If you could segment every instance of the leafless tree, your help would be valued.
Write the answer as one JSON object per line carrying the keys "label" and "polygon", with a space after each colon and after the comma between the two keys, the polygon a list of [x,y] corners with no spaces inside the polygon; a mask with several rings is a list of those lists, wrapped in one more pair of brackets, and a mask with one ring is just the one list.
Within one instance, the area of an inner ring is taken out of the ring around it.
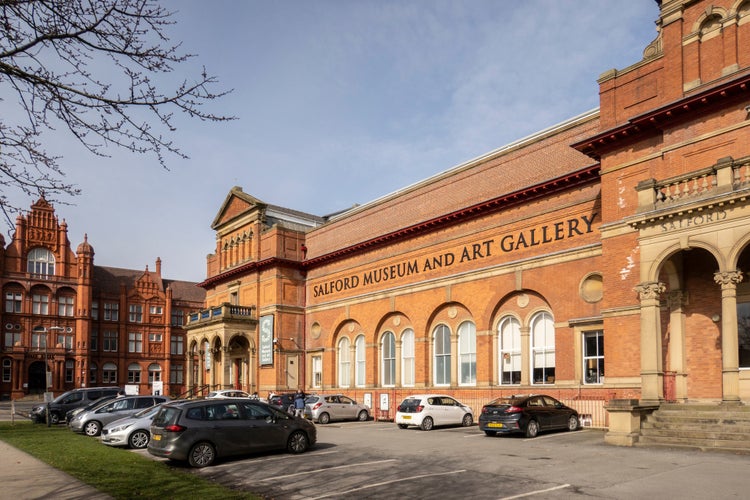
{"label": "leafless tree", "polygon": [[167,156],[187,157],[171,139],[175,131],[174,114],[178,111],[203,121],[226,121],[234,117],[218,116],[203,109],[205,104],[224,95],[227,91],[211,91],[218,80],[204,71],[193,80],[179,78],[171,83],[167,75],[195,56],[180,52],[180,44],[171,43],[166,31],[174,22],[174,13],[166,10],[155,0],[0,0],[0,170],[0,208],[12,227],[11,215],[22,209],[11,201],[10,192],[27,197],[43,194],[50,200],[78,195],[79,191],[73,183],[66,182],[59,156],[48,153],[43,144],[43,133],[59,129],[66,130],[94,155],[106,157],[108,147],[118,146],[132,152],[153,154],[165,169]]}

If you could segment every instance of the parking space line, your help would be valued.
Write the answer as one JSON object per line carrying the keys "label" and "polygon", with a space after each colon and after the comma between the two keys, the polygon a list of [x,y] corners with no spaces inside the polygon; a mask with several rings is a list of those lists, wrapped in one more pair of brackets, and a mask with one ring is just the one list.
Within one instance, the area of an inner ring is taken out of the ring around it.
{"label": "parking space line", "polygon": [[452,471],[440,473],[426,474],[391,480],[372,484],[348,490],[329,493],[318,497],[314,497],[309,500],[314,500],[353,493],[359,491],[376,487],[383,486],[400,482],[409,481],[423,478],[454,474],[465,472],[467,470],[455,470],[457,471]]}
{"label": "parking space line", "polygon": [[507,497],[503,497],[499,500],[509,500],[526,497],[558,490],[570,487],[570,484],[565,484],[541,490],[533,491]]}
{"label": "parking space line", "polygon": [[284,475],[278,475],[262,479],[258,481],[272,481],[290,478],[304,475],[315,474],[322,472],[346,468],[366,466],[397,461],[397,459],[387,459],[383,460],[366,462],[330,467],[328,467],[307,471]]}

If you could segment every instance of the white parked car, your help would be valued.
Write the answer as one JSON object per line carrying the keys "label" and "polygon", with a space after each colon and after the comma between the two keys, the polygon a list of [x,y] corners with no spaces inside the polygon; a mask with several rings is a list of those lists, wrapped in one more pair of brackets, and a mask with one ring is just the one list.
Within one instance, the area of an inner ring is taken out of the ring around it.
{"label": "white parked car", "polygon": [[246,392],[241,390],[230,389],[221,390],[213,391],[209,392],[206,398],[210,399],[217,398],[252,398],[252,395]]}
{"label": "white parked car", "polygon": [[450,396],[438,394],[412,395],[404,399],[398,407],[396,413],[395,422],[402,430],[410,426],[416,426],[424,430],[431,430],[434,426],[453,425],[472,426],[474,421],[473,410]]}
{"label": "white parked car", "polygon": [[161,405],[156,405],[145,409],[131,416],[122,418],[104,426],[101,432],[101,439],[102,443],[112,446],[124,446],[136,449],[141,449],[146,448],[150,440],[150,428],[152,420],[158,411]]}

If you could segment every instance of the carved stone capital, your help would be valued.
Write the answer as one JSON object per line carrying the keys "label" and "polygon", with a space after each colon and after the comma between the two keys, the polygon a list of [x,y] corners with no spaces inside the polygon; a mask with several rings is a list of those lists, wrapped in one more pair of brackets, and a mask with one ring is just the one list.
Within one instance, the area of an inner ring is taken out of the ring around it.
{"label": "carved stone capital", "polygon": [[667,303],[670,309],[675,309],[680,308],[687,305],[688,293],[681,290],[675,290],[669,292],[667,298]]}
{"label": "carved stone capital", "polygon": [[666,285],[661,282],[645,282],[637,285],[634,289],[639,295],[640,301],[647,300],[652,300],[659,299],[661,294],[666,290]]}
{"label": "carved stone capital", "polygon": [[720,285],[722,289],[727,288],[734,288],[739,283],[743,281],[743,274],[740,270],[733,271],[715,272],[714,279],[716,283]]}

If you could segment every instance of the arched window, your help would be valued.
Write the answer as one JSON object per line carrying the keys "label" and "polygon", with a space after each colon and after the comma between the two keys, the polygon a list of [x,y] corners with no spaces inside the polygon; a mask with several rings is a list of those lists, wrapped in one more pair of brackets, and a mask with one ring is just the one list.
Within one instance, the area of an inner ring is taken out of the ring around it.
{"label": "arched window", "polygon": [[38,247],[30,250],[27,256],[27,272],[42,277],[46,277],[54,275],[55,269],[55,255],[46,248]]}
{"label": "arched window", "polygon": [[339,387],[345,388],[350,386],[351,367],[350,354],[350,342],[348,338],[343,338],[339,341],[338,354],[339,363],[338,378],[338,383]]}
{"label": "arched window", "polygon": [[396,359],[395,336],[392,332],[387,332],[383,335],[382,342],[382,386],[395,386],[396,375],[395,371],[396,365]]}
{"label": "arched window", "polygon": [[531,359],[533,384],[553,384],[555,380],[555,335],[553,319],[551,315],[546,312],[535,314],[530,323],[531,329],[531,341],[532,355]]}
{"label": "arched window", "polygon": [[402,385],[407,387],[414,386],[415,382],[415,357],[414,334],[413,329],[406,329],[403,333],[401,339],[401,381]]}
{"label": "arched window", "polygon": [[362,334],[355,339],[355,353],[356,365],[355,370],[356,380],[355,382],[357,387],[364,387],[366,380],[366,352],[365,339]]}
{"label": "arched window", "polygon": [[131,363],[128,367],[128,383],[135,384],[139,384],[141,381],[141,367],[136,363]]}
{"label": "arched window", "polygon": [[117,367],[113,362],[108,362],[103,365],[102,374],[102,382],[105,384],[117,384]]}
{"label": "arched window", "polygon": [[161,366],[157,363],[151,363],[148,368],[148,383],[151,384],[156,381],[157,382],[162,380],[161,375]]}
{"label": "arched window", "polygon": [[434,377],[435,385],[450,385],[451,379],[451,360],[450,329],[445,325],[439,325],[435,328],[433,337],[434,343]]}
{"label": "arched window", "polygon": [[467,321],[461,324],[458,329],[459,380],[461,385],[476,385],[476,328],[473,322]]}
{"label": "arched window", "polygon": [[521,342],[520,323],[516,318],[509,316],[502,319],[498,327],[499,347],[499,376],[500,384],[521,384]]}

